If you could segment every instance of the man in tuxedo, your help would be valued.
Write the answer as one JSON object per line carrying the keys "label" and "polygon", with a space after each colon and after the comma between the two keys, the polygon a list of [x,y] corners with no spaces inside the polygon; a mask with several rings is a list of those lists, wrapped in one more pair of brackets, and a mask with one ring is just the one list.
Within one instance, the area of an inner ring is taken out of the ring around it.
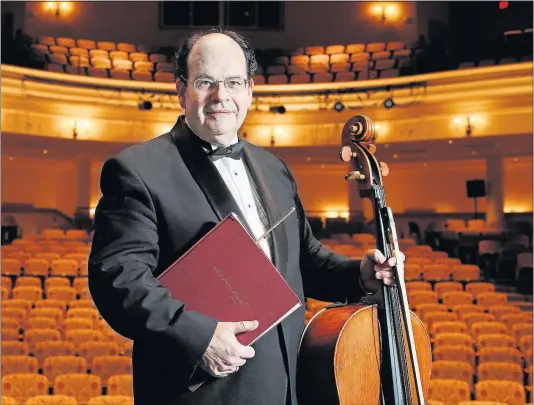
{"label": "man in tuxedo", "polygon": [[[258,237],[293,206],[297,209],[261,243],[261,247],[302,301],[307,297],[328,301],[358,301],[363,296],[379,289],[382,279],[385,284],[393,284],[391,268],[395,263],[394,257],[388,260],[377,250],[370,251],[360,260],[349,260],[322,247],[312,234],[291,173],[285,164],[272,154],[236,137],[252,102],[253,84],[251,79],[257,67],[253,51],[243,38],[232,32],[218,31],[195,34],[187,38],[177,54],[176,83],[180,104],[186,110],[170,132],[143,143],[128,148],[106,161],[102,169],[101,180],[102,197],[95,211],[95,231],[89,263],[89,286],[94,301],[105,320],[119,333],[133,340],[133,381],[135,405],[296,405],[296,369],[298,349],[304,326],[304,308],[300,308],[250,347],[239,344],[234,334],[256,329],[256,320],[238,319],[233,322],[220,322],[205,315],[184,308],[184,303],[172,298],[156,279],[158,275],[230,212],[236,212],[254,236]],[[191,383],[208,378],[198,390],[191,389]]]}

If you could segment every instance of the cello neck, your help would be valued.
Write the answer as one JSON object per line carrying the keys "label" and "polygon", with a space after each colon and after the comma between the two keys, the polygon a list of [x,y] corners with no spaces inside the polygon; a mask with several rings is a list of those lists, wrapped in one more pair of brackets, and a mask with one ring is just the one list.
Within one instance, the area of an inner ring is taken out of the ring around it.
{"label": "cello neck", "polygon": [[[382,188],[374,187],[378,192],[374,203],[377,248],[383,253],[386,258],[396,257],[397,264],[392,268],[396,286],[383,286],[383,303],[382,310],[385,323],[389,329],[387,333],[393,387],[386,404],[403,405],[425,405],[421,379],[414,341],[415,341],[412,326],[404,279],[404,268],[403,261],[398,258],[399,249],[397,233],[392,211],[386,204],[385,194]],[[413,374],[413,379],[415,383],[415,393],[411,388],[409,363]]]}

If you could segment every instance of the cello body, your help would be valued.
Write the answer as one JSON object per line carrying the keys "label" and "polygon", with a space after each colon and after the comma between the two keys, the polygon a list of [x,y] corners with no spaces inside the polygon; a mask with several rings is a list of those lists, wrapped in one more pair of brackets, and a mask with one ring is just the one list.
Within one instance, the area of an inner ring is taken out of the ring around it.
{"label": "cello body", "polygon": [[[381,355],[381,335],[376,306],[370,305],[351,304],[330,308],[324,308],[316,313],[309,321],[302,337],[299,354],[297,381],[299,405],[380,405],[381,379],[380,371]],[[422,322],[415,314],[411,313],[415,342],[423,388],[425,395],[428,390],[432,357],[429,336]]]}

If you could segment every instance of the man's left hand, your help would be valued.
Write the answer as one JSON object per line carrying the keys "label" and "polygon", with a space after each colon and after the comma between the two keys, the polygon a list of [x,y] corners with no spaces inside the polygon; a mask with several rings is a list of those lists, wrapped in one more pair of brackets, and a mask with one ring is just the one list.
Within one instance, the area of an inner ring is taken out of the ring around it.
{"label": "man's left hand", "polygon": [[400,262],[404,262],[405,258],[403,253],[399,252],[388,260],[385,257],[378,249],[370,249],[365,254],[361,263],[360,270],[360,275],[363,286],[367,293],[376,293],[380,287],[380,283],[376,280],[381,280],[386,285],[390,286],[395,284],[392,268],[397,264],[397,257]]}

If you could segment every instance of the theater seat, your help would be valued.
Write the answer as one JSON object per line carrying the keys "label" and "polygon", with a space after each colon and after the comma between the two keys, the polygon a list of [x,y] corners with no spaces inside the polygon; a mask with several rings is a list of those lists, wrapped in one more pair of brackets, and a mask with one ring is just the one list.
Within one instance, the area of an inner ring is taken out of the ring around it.
{"label": "theater seat", "polygon": [[121,51],[110,51],[109,53],[109,57],[112,61],[117,60],[124,60],[128,61],[129,60],[129,56],[127,52]]}
{"label": "theater seat", "polygon": [[175,65],[173,63],[169,62],[158,62],[156,65],[156,71],[174,73],[175,69]]}
{"label": "theater seat", "polygon": [[100,378],[97,376],[87,374],[75,373],[65,374],[57,376],[54,382],[54,393],[62,395],[74,396],[78,402],[85,405],[89,400],[89,399],[100,395],[102,387]]}
{"label": "theater seat", "polygon": [[32,373],[36,374],[38,371],[38,363],[37,358],[26,355],[1,355],[1,366],[2,376],[13,374],[26,373]]}
{"label": "theater seat", "polygon": [[52,45],[56,45],[56,42],[54,37],[50,36],[40,36],[38,40],[38,44],[46,45],[48,46]]}
{"label": "theater seat", "polygon": [[134,405],[133,398],[134,397],[122,395],[105,395],[92,398],[87,402],[87,405]]}
{"label": "theater seat", "polygon": [[136,51],[136,47],[134,44],[128,43],[118,43],[117,46],[117,50],[119,51],[123,51],[129,53],[137,52]]}
{"label": "theater seat", "polygon": [[88,367],[85,359],[77,356],[68,355],[66,356],[50,356],[44,360],[43,373],[47,378],[50,386],[52,386],[57,376],[70,373],[86,373]]}
{"label": "theater seat", "polygon": [[273,64],[286,66],[289,65],[290,60],[288,56],[278,56],[273,59]]}
{"label": "theater seat", "polygon": [[335,80],[336,82],[340,82],[353,81],[355,77],[353,72],[347,71],[349,72],[337,72],[335,75]]}
{"label": "theater seat", "polygon": [[52,45],[50,46],[49,47],[49,51],[50,53],[61,54],[66,56],[70,53],[69,52],[68,48],[64,46]]}
{"label": "theater seat", "polygon": [[96,49],[96,42],[90,39],[78,39],[76,42],[79,48],[92,49]]}
{"label": "theater seat", "polygon": [[345,45],[330,45],[326,47],[325,52],[327,55],[340,54],[345,52]]}
{"label": "theater seat", "polygon": [[5,405],[19,405],[19,403],[15,398],[4,395],[1,395],[0,398],[0,404]]}
{"label": "theater seat", "polygon": [[309,56],[305,55],[295,55],[290,57],[290,64],[304,65],[308,65],[310,61],[310,60]]}
{"label": "theater seat", "polygon": [[3,376],[1,381],[2,389],[2,394],[13,398],[20,403],[23,403],[31,397],[39,395],[46,395],[48,388],[48,382],[45,376],[37,374],[23,373],[19,374],[15,374]]}
{"label": "theater seat", "polygon": [[153,53],[149,55],[149,61],[155,64],[156,63],[164,63],[168,61],[167,55],[158,53]]}
{"label": "theater seat", "polygon": [[134,53],[130,53],[129,57],[132,62],[143,61],[148,61],[148,54],[144,52],[132,52]]}
{"label": "theater seat", "polygon": [[262,75],[256,75],[252,77],[254,84],[265,84],[265,77]]}
{"label": "theater seat", "polygon": [[308,64],[294,64],[287,66],[287,73],[288,75],[297,74],[307,73],[308,69]]}
{"label": "theater seat", "polygon": [[470,385],[465,381],[453,379],[433,379],[429,381],[428,394],[428,399],[437,400],[441,401],[445,404],[454,404],[460,401],[469,400],[470,398]]}
{"label": "theater seat", "polygon": [[475,63],[472,61],[467,61],[459,64],[458,69],[467,69],[475,67]]}
{"label": "theater seat", "polygon": [[355,53],[351,54],[350,58],[350,62],[360,62],[364,61],[365,62],[369,61],[370,57],[370,54],[366,52],[358,52],[360,53]]}
{"label": "theater seat", "polygon": [[480,61],[479,60],[478,66],[481,67],[488,66],[492,66],[496,64],[496,61],[493,59],[484,59]]}
{"label": "theater seat", "polygon": [[153,72],[154,70],[154,63],[149,61],[135,61],[133,65],[135,70],[138,71]]}
{"label": "theater seat", "polygon": [[132,77],[134,80],[141,81],[153,81],[153,79],[152,72],[148,71],[144,71],[134,70],[132,73]]}
{"label": "theater seat", "polygon": [[345,52],[351,54],[364,52],[365,50],[365,44],[359,43],[354,43],[352,44],[348,44],[346,47]]}
{"label": "theater seat", "polygon": [[371,56],[371,59],[379,61],[378,60],[390,59],[390,52],[388,51],[375,51],[377,52],[373,52]]}
{"label": "theater seat", "polygon": [[329,55],[323,54],[318,54],[310,56],[310,62],[309,60],[310,65],[316,65],[314,64],[323,65],[328,65],[330,61],[330,59]]}
{"label": "theater seat", "polygon": [[133,379],[131,374],[124,374],[120,375],[111,376],[108,380],[107,389],[108,395],[120,395],[133,396]]}
{"label": "theater seat", "polygon": [[310,64],[309,68],[308,69],[308,73],[314,74],[319,73],[327,73],[329,68],[329,65],[326,63],[317,63],[315,64]]}
{"label": "theater seat", "polygon": [[129,357],[114,355],[108,356],[98,356],[94,358],[91,369],[91,373],[100,377],[102,382],[104,386],[107,386],[107,383],[110,377],[114,375],[127,374],[132,374],[132,359]]}
{"label": "theater seat", "polygon": [[522,384],[512,381],[497,381],[494,380],[490,381],[482,381],[477,383],[475,387],[475,396],[477,400],[485,400],[500,401],[509,405],[524,405],[526,402],[526,397],[525,390]]}
{"label": "theater seat", "polygon": [[174,74],[169,72],[162,71],[158,71],[154,73],[154,81],[159,82],[163,82],[174,83],[175,81]]}
{"label": "theater seat", "polygon": [[432,378],[437,379],[455,379],[467,382],[471,386],[473,379],[473,369],[471,365],[467,363],[459,361],[442,360],[433,362],[432,367]]}
{"label": "theater seat", "polygon": [[286,73],[286,67],[282,65],[269,65],[268,67],[267,65],[266,71],[267,75],[285,75]]}
{"label": "theater seat", "polygon": [[303,73],[305,74],[295,74],[290,76],[290,82],[293,83],[309,83],[311,82],[311,78],[309,74]]}
{"label": "theater seat", "polygon": [[288,77],[284,74],[285,75],[279,74],[275,75],[272,75],[268,76],[267,80],[268,84],[284,84],[288,83]]}
{"label": "theater seat", "polygon": [[91,63],[92,67],[99,69],[111,69],[112,67],[110,58],[93,57],[91,59]]}
{"label": "theater seat", "polygon": [[349,61],[350,55],[347,53],[338,53],[330,55],[329,63],[331,64],[342,63],[348,63]]}
{"label": "theater seat", "polygon": [[118,48],[116,48],[116,44],[114,42],[100,41],[97,44],[97,48],[103,50],[110,51],[114,51]]}
{"label": "theater seat", "polygon": [[400,74],[398,69],[384,69],[386,70],[381,70],[380,73],[379,77],[382,78],[394,78],[399,76],[399,74]]}
{"label": "theater seat", "polygon": [[333,74],[331,73],[315,73],[313,76],[313,82],[316,83],[325,83],[332,82],[333,80]]}
{"label": "theater seat", "polygon": [[385,43],[383,42],[375,42],[371,43],[368,43],[366,46],[366,52],[371,53],[375,52],[382,51],[385,49]]}
{"label": "theater seat", "polygon": [[404,49],[406,46],[404,42],[389,42],[387,45],[386,49],[387,51],[391,51],[404,50]]}
{"label": "theater seat", "polygon": [[25,405],[79,405],[78,401],[74,397],[70,396],[62,395],[42,395],[38,396],[35,396],[28,399],[25,403]]}
{"label": "theater seat", "polygon": [[325,49],[324,46],[309,46],[305,48],[304,53],[311,56],[312,55],[316,55],[323,54],[325,53]]}
{"label": "theater seat", "polygon": [[410,58],[411,56],[411,49],[399,49],[393,51],[392,57],[398,59]]}

